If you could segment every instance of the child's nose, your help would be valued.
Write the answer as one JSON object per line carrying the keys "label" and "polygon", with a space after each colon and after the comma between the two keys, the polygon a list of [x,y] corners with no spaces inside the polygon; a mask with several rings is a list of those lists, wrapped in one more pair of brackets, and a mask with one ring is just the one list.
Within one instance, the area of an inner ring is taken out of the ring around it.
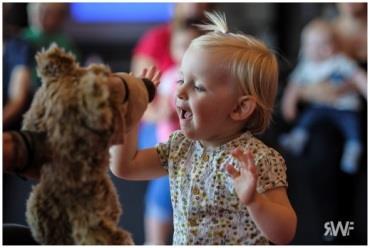
{"label": "child's nose", "polygon": [[186,86],[185,84],[181,84],[183,85],[178,85],[176,89],[176,97],[183,100],[186,99],[187,99]]}

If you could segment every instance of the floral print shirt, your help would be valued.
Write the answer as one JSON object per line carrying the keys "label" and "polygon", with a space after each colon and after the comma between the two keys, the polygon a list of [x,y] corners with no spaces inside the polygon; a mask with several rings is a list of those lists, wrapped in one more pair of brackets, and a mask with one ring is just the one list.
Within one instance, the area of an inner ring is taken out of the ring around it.
{"label": "floral print shirt", "polygon": [[168,142],[159,144],[157,150],[162,164],[168,171],[170,180],[171,198],[174,211],[174,228],[173,243],[177,245],[190,245],[203,244],[208,245],[239,244],[269,244],[268,240],[262,234],[248,213],[247,207],[240,202],[234,188],[232,179],[225,170],[225,165],[229,163],[239,167],[238,161],[231,156],[231,151],[238,147],[251,150],[253,154],[258,173],[257,192],[261,193],[277,187],[287,187],[286,168],[284,160],[278,152],[268,147],[248,132],[231,141],[216,148],[205,149],[199,141],[187,139],[181,131],[176,131],[170,137]]}

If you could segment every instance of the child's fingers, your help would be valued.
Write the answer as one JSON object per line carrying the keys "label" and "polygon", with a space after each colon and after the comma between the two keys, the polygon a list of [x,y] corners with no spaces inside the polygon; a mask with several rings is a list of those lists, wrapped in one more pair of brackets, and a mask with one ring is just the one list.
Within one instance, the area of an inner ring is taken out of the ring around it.
{"label": "child's fingers", "polygon": [[248,161],[246,155],[240,148],[237,148],[232,151],[232,156],[237,159],[240,163],[241,164],[241,168],[247,169],[248,167]]}
{"label": "child's fingers", "polygon": [[242,162],[243,160],[243,151],[239,148],[237,148],[233,150],[231,154],[233,154],[231,155],[239,161]]}
{"label": "child's fingers", "polygon": [[160,81],[158,80],[154,80],[156,81],[152,81],[156,88],[157,87],[158,87],[160,83]]}
{"label": "child's fingers", "polygon": [[253,155],[249,150],[247,154],[249,163],[248,162],[249,166],[249,170],[254,174],[257,174],[257,168],[255,162],[254,164],[254,159]]}
{"label": "child's fingers", "polygon": [[227,164],[226,166],[226,170],[227,172],[233,179],[239,176],[240,176],[240,172],[232,165],[231,164]]}
{"label": "child's fingers", "polygon": [[151,66],[148,70],[148,68],[144,68],[142,73],[141,77],[146,78],[152,81],[155,85],[156,86],[158,86],[160,82],[161,72],[158,70],[157,70],[155,66]]}
{"label": "child's fingers", "polygon": [[252,153],[249,151],[244,152],[239,148],[237,148],[232,151],[232,155],[241,163],[241,169],[244,169],[249,170],[253,172],[257,171],[256,170],[254,163],[254,159]]}
{"label": "child's fingers", "polygon": [[146,75],[148,71],[147,67],[146,69],[145,67],[142,71],[142,72],[140,76],[140,77],[145,78],[148,76]]}
{"label": "child's fingers", "polygon": [[151,66],[148,72],[148,74],[147,78],[152,79],[150,80],[154,81],[156,76],[158,72],[155,66]]}
{"label": "child's fingers", "polygon": [[253,173],[254,175],[256,172],[256,167],[255,165],[253,156],[251,152],[249,151],[247,151],[245,155],[245,157],[247,161],[247,169]]}
{"label": "child's fingers", "polygon": [[151,79],[153,78],[154,72],[154,68],[156,67],[152,66],[147,70],[147,73],[146,78]]}
{"label": "child's fingers", "polygon": [[156,86],[158,86],[160,82],[161,72],[158,70],[156,70],[154,76],[152,80]]}

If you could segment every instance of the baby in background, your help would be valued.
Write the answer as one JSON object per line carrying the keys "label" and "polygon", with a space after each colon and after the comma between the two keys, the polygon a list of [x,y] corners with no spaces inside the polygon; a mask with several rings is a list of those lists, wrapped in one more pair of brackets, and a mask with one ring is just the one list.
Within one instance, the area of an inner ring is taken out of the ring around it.
{"label": "baby in background", "polygon": [[[206,13],[212,24],[199,25],[202,29],[209,32],[193,40],[184,55],[180,68],[180,77],[176,91],[176,108],[180,123],[181,130],[173,132],[167,142],[145,150],[137,150],[137,130],[132,130],[125,138],[125,145],[113,147],[112,152],[111,170],[118,177],[131,180],[148,180],[168,174],[170,179],[171,199],[174,211],[174,225],[173,244],[178,245],[204,244],[208,245],[225,244],[287,244],[292,240],[295,234],[297,219],[287,195],[287,185],[286,166],[284,160],[278,152],[262,143],[254,134],[263,132],[270,123],[278,82],[278,65],[275,55],[260,41],[248,35],[229,33],[224,15]],[[156,75],[155,70],[150,70],[142,75],[150,79]]]}
{"label": "baby in background", "polygon": [[309,100],[311,104],[300,116],[296,125],[290,133],[282,136],[279,143],[286,149],[297,155],[301,154],[309,138],[310,128],[317,123],[324,121],[329,121],[337,127],[342,133],[345,139],[343,154],[341,160],[341,167],[342,171],[352,174],[358,171],[359,163],[359,159],[363,150],[361,142],[359,109],[361,108],[359,92],[367,99],[367,81],[365,72],[362,71],[356,63],[338,51],[334,30],[330,23],[318,19],[310,22],[304,29],[302,33],[302,59],[292,73],[289,80],[289,84],[284,94],[282,102],[282,110],[284,118],[289,121],[293,121],[297,116],[297,105],[299,101],[305,99],[305,92],[312,86],[320,87],[323,90],[317,94],[326,94],[326,92],[334,92],[335,94],[327,94],[326,101],[312,99]]}

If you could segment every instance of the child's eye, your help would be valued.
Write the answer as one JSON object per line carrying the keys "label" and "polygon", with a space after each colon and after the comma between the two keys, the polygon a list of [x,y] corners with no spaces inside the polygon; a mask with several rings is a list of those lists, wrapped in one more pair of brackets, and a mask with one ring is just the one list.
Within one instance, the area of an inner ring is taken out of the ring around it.
{"label": "child's eye", "polygon": [[176,84],[183,84],[184,82],[184,80],[178,80],[177,79]]}
{"label": "child's eye", "polygon": [[206,89],[201,86],[194,85],[194,89],[199,92],[204,92],[205,90]]}

